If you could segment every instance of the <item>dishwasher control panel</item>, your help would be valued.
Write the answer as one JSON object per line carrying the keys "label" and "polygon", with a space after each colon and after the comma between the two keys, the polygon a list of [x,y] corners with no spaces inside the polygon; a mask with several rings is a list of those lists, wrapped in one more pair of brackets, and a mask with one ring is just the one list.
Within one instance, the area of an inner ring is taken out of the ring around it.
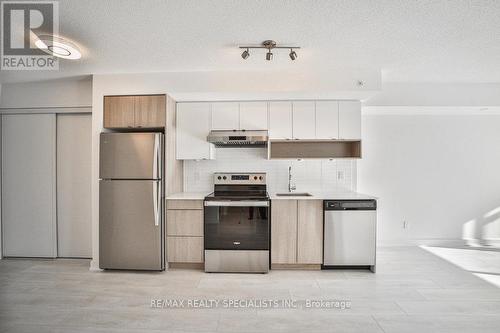
{"label": "dishwasher control panel", "polygon": [[363,199],[364,200],[328,200],[324,201],[324,210],[354,210],[376,210],[377,207],[376,200],[371,199],[367,200]]}

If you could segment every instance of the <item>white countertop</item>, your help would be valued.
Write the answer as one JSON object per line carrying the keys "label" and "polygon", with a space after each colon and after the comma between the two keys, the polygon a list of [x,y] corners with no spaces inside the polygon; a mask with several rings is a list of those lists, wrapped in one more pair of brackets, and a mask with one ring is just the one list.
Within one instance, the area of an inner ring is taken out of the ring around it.
{"label": "white countertop", "polygon": [[[348,199],[378,199],[373,196],[355,192],[307,192],[313,195],[311,196],[277,196],[276,193],[270,193],[271,200],[325,200]],[[167,196],[166,199],[169,200],[203,200],[205,196],[206,196],[212,192],[179,192]],[[283,191],[278,193],[284,193]]]}
{"label": "white countertop", "polygon": [[[311,196],[277,196],[276,193],[270,193],[271,200],[287,200],[285,199],[292,200],[339,200],[343,199],[347,200],[352,199],[376,199],[378,198],[370,195],[354,192],[309,192],[305,191],[311,194]],[[277,192],[280,193],[287,193],[285,192]],[[295,191],[300,193],[302,191]]]}
{"label": "white countertop", "polygon": [[211,193],[212,192],[179,192],[167,196],[166,199],[169,200],[203,200],[207,195]]}

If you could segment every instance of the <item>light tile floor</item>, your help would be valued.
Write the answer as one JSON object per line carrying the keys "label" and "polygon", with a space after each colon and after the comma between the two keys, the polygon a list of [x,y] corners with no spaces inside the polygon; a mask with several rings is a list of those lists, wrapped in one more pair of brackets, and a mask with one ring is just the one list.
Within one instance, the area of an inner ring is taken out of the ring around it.
{"label": "light tile floor", "polygon": [[[500,274],[500,252],[463,248],[416,247],[383,247],[378,249],[378,270],[376,274],[359,270],[311,271],[273,271],[266,275],[232,274],[208,274],[192,270],[172,270],[161,273],[103,272],[90,272],[88,260],[0,260],[0,332],[260,332],[462,332],[500,332],[500,287],[495,282]],[[150,308],[152,299],[281,300],[296,300],[300,306],[304,300],[347,300],[352,303],[350,309],[230,308],[198,309]]]}

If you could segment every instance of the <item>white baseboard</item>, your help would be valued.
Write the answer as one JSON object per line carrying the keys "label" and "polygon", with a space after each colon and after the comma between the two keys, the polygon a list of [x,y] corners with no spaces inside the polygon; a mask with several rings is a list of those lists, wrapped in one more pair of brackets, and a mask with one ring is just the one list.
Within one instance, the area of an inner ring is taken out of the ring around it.
{"label": "white baseboard", "polygon": [[467,241],[460,239],[409,239],[405,240],[381,240],[377,241],[377,245],[380,246],[390,247],[393,246],[418,246],[422,245],[431,246],[464,246],[468,245]]}
{"label": "white baseboard", "polygon": [[94,271],[96,272],[103,271],[103,270],[99,268],[99,265],[97,261],[95,260],[91,260],[89,268],[90,271]]}

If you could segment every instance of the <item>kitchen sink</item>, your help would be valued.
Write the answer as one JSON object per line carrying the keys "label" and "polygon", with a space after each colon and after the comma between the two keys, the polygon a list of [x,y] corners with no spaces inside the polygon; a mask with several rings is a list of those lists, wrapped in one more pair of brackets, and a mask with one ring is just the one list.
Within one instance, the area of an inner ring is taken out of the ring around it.
{"label": "kitchen sink", "polygon": [[288,193],[277,193],[276,196],[284,196],[303,197],[307,197],[312,196],[312,194],[304,192],[290,192]]}

